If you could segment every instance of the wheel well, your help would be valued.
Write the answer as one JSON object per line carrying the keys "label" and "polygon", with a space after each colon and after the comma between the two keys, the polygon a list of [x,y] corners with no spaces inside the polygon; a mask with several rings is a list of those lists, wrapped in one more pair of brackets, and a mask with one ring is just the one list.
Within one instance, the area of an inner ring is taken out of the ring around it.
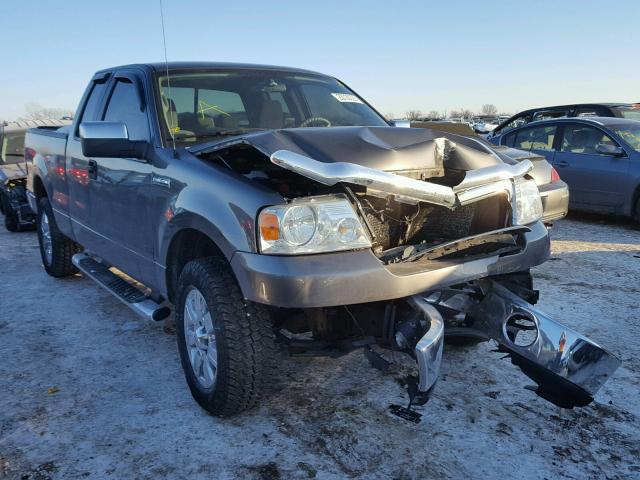
{"label": "wheel well", "polygon": [[37,175],[34,179],[33,184],[34,194],[37,200],[40,200],[40,198],[47,197],[47,194],[42,181]]}
{"label": "wheel well", "polygon": [[187,263],[196,259],[217,256],[225,257],[216,244],[207,236],[198,230],[190,229],[184,229],[177,233],[173,238],[169,247],[167,255],[167,265],[166,274],[167,292],[169,300],[173,302],[175,295],[179,276],[182,270]]}
{"label": "wheel well", "polygon": [[638,185],[634,193],[633,198],[633,202],[631,206],[631,215],[634,216],[634,215],[640,218],[640,201],[639,203],[640,197],[640,185]]}

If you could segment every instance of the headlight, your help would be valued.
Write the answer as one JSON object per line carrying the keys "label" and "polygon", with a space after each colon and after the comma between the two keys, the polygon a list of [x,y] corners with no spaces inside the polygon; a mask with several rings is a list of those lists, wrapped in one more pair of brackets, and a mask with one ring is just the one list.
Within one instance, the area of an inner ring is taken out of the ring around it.
{"label": "headlight", "polygon": [[258,221],[260,252],[268,254],[302,254],[340,251],[371,247],[371,243],[356,213],[344,195],[327,195],[293,200],[290,204],[267,207],[261,211]]}
{"label": "headlight", "polygon": [[543,208],[538,188],[534,180],[517,179],[515,182],[515,201],[516,223],[520,225],[526,225],[534,222],[540,219],[543,214]]}

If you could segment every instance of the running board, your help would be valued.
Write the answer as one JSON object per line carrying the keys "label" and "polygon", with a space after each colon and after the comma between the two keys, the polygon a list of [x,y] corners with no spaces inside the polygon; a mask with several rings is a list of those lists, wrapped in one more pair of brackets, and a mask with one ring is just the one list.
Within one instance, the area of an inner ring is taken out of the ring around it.
{"label": "running board", "polygon": [[139,315],[149,320],[158,321],[165,319],[170,315],[171,311],[169,307],[163,304],[158,303],[124,278],[111,271],[108,266],[99,262],[84,252],[73,255],[72,260],[73,264],[84,274],[93,280],[129,307]]}

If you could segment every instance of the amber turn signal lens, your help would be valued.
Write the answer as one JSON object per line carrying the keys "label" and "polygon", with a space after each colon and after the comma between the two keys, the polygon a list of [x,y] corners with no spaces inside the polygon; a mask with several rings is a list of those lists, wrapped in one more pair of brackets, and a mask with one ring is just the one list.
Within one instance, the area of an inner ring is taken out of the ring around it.
{"label": "amber turn signal lens", "polygon": [[263,240],[272,241],[278,240],[280,237],[278,217],[272,213],[265,212],[260,215],[259,220],[259,227],[261,236]]}

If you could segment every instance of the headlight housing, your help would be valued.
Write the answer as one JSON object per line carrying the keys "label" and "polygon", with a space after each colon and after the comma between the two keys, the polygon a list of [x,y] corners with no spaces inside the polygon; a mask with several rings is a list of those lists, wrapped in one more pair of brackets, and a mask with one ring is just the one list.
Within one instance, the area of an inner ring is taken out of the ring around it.
{"label": "headlight housing", "polygon": [[515,223],[519,225],[526,225],[534,222],[540,219],[543,214],[543,208],[541,199],[538,188],[535,181],[521,178],[515,181],[514,186],[514,193]]}
{"label": "headlight housing", "polygon": [[340,251],[371,247],[371,242],[359,218],[345,195],[338,194],[294,199],[290,204],[267,207],[261,211],[258,220],[258,233],[260,252],[267,254],[292,255]]}

